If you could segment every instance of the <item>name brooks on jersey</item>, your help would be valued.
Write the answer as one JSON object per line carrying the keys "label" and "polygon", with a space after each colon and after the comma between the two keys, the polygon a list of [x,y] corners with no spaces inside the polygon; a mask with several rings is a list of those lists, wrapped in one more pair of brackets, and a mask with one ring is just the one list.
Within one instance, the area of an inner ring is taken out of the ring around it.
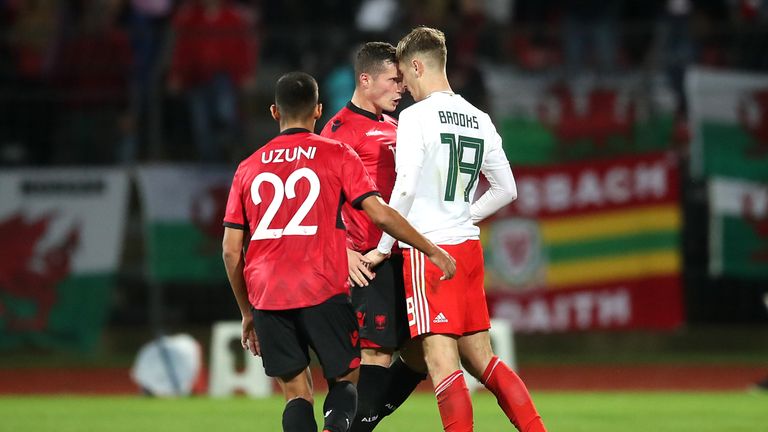
{"label": "name brooks on jersey", "polygon": [[293,162],[302,158],[313,159],[316,152],[316,147],[312,146],[308,148],[298,147],[287,149],[273,149],[268,152],[261,153],[261,159],[262,163],[272,163]]}
{"label": "name brooks on jersey", "polygon": [[453,112],[449,111],[438,111],[439,119],[442,124],[450,124],[462,127],[472,128],[479,129],[479,124],[476,116],[471,116],[466,114]]}

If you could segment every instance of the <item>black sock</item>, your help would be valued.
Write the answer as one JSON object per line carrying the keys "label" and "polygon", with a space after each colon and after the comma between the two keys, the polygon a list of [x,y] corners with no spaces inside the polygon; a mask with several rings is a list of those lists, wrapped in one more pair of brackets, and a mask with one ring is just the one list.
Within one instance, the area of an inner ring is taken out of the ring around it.
{"label": "black sock", "polygon": [[386,367],[375,365],[360,365],[360,375],[357,387],[358,393],[358,405],[357,412],[350,431],[353,432],[368,432],[373,430],[383,416],[380,412],[383,406],[385,397],[389,383],[389,371]]}
{"label": "black sock", "polygon": [[325,421],[323,429],[333,432],[347,432],[349,429],[357,408],[357,389],[351,382],[345,381],[339,381],[330,385],[329,391],[325,401],[323,409]]}
{"label": "black sock", "polygon": [[282,420],[283,431],[288,432],[300,432],[317,431],[317,425],[314,416],[312,403],[302,398],[297,398],[289,401],[284,408]]}
{"label": "black sock", "polygon": [[403,361],[398,355],[396,359],[389,368],[389,376],[390,380],[387,392],[384,397],[379,420],[395,411],[409,396],[414,390],[420,382],[426,379],[427,375],[413,370],[403,362]]}

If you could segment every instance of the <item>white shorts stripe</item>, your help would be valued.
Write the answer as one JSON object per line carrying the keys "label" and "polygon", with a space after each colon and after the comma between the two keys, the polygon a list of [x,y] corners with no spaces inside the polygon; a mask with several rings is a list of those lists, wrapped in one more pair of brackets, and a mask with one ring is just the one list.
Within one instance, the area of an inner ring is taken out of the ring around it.
{"label": "white shorts stripe", "polygon": [[426,292],[426,288],[425,255],[417,250],[411,248],[410,259],[413,312],[417,335],[429,333],[431,329],[430,315]]}
{"label": "white shorts stripe", "polygon": [[426,293],[425,262],[425,255],[419,251],[420,271],[420,276],[421,280],[420,289],[423,301],[425,329],[424,333],[429,333],[431,330],[431,325],[429,308],[429,304],[427,298]]}
{"label": "white shorts stripe", "polygon": [[421,320],[419,303],[420,301],[417,290],[416,283],[416,278],[415,257],[416,249],[411,249],[410,259],[411,275],[411,285],[413,292],[414,315],[414,319],[417,329],[417,333],[421,334]]}

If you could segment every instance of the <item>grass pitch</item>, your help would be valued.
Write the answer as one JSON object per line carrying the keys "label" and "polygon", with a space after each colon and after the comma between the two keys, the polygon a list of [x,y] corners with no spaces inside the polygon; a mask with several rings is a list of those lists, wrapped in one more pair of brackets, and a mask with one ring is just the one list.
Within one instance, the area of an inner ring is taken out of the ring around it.
{"label": "grass pitch", "polygon": [[[192,398],[180,399],[154,399],[139,397],[40,396],[36,397],[0,397],[0,431],[71,432],[146,432],[150,431],[167,432],[279,431],[283,401],[279,397],[257,400],[242,397],[227,399]],[[533,396],[550,432],[687,432],[754,432],[768,430],[768,394],[741,393],[584,393],[537,392]],[[384,420],[376,430],[382,432],[417,432],[442,430],[433,394],[415,394],[391,417]],[[476,431],[514,430],[488,392],[473,395]],[[319,425],[322,399],[318,398],[315,409]]]}

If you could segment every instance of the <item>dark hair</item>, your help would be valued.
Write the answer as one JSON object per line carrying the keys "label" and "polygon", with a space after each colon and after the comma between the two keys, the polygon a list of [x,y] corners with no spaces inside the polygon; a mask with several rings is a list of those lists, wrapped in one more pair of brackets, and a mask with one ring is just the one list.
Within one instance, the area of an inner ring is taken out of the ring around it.
{"label": "dark hair", "polygon": [[400,40],[397,46],[397,57],[399,61],[409,61],[417,54],[425,55],[435,61],[438,67],[444,68],[446,63],[447,55],[445,36],[442,31],[432,28],[421,26],[415,28],[408,34]]}
{"label": "dark hair", "polygon": [[356,78],[363,73],[367,73],[371,75],[376,75],[383,72],[387,63],[396,64],[397,60],[396,55],[396,49],[392,44],[384,42],[366,42],[360,49],[357,54],[354,66]]}
{"label": "dark hair", "polygon": [[317,105],[319,96],[318,85],[315,79],[310,75],[304,72],[300,72],[296,71],[287,73],[281,76],[276,83],[275,94],[275,104],[283,117],[294,119],[301,119],[310,116]]}

